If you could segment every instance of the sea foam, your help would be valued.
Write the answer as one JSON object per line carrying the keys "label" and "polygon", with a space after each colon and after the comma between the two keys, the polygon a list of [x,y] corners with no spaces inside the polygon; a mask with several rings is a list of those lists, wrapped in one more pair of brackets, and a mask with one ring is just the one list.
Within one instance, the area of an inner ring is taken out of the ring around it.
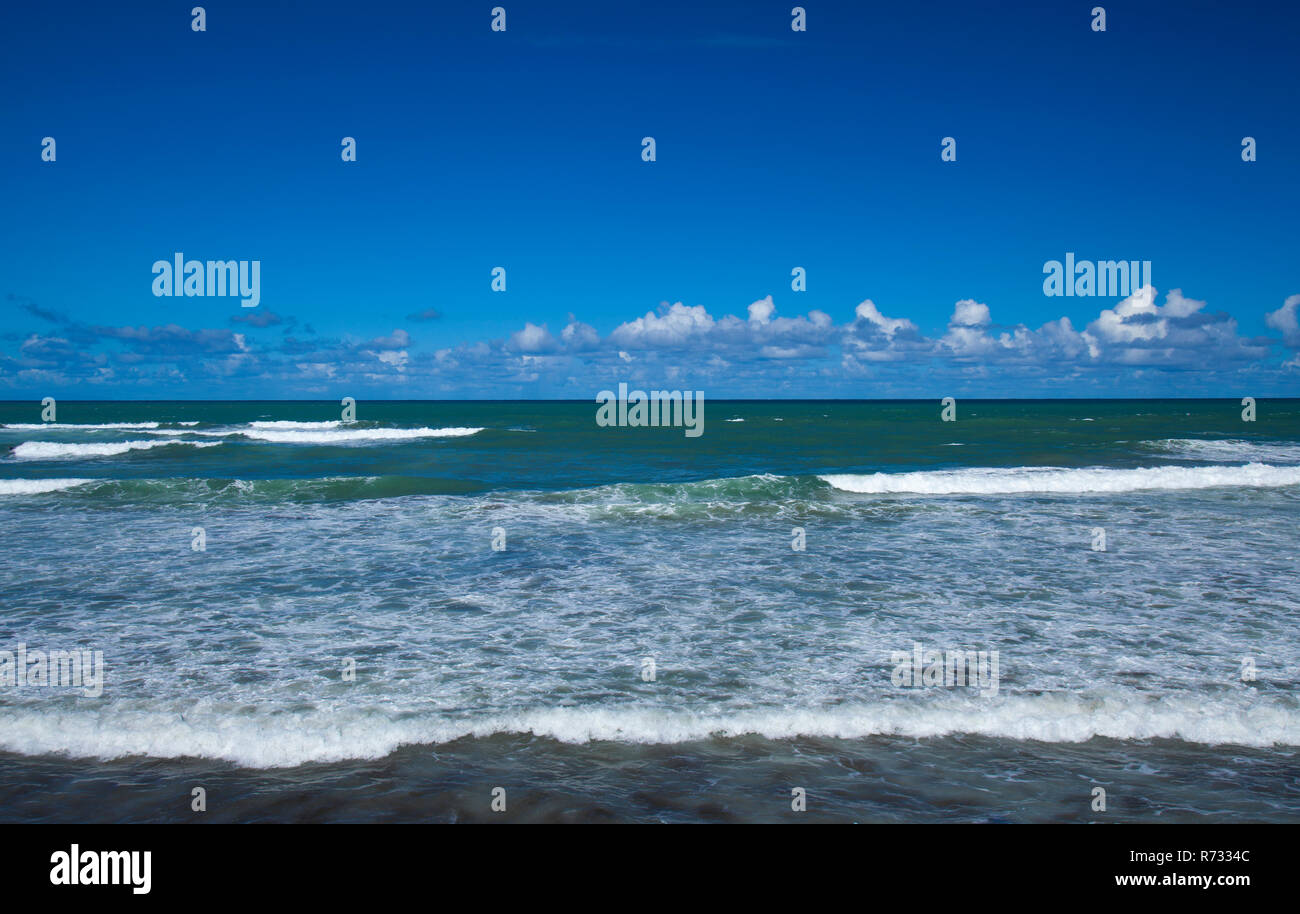
{"label": "sea foam", "polygon": [[1168,739],[1207,745],[1300,746],[1300,712],[1293,706],[1227,698],[1050,693],[1014,696],[995,702],[889,700],[824,708],[781,708],[714,712],[627,707],[539,708],[462,718],[414,713],[407,709],[347,704],[288,709],[202,700],[153,708],[137,701],[95,710],[69,709],[54,715],[23,707],[0,708],[0,748],[25,755],[62,754],[88,758],[152,757],[163,758],[197,757],[227,760],[246,767],[271,768],[362,758],[380,758],[405,745],[437,745],[465,738],[484,738],[499,734],[529,734],[575,744],[603,741],[645,744],[674,744],[749,736],[778,740],[805,738],[862,739],[880,735],[925,739],[960,733],[1047,743],[1079,743],[1098,737],[1125,740]]}
{"label": "sea foam", "polygon": [[236,432],[248,438],[274,443],[297,444],[321,444],[325,445],[372,441],[391,441],[412,439],[468,436],[481,432],[484,428],[466,428],[460,427],[438,428],[411,428],[330,429],[317,431],[277,428],[250,428]]}
{"label": "sea foam", "polygon": [[146,422],[92,423],[82,424],[60,423],[31,423],[9,424],[0,426],[0,430],[8,429],[15,430],[44,430],[51,429],[63,431],[129,429],[155,429],[159,427],[158,421]]}
{"label": "sea foam", "polygon": [[141,440],[105,443],[73,443],[37,441],[20,443],[13,450],[11,455],[18,459],[33,460],[74,459],[79,458],[113,456],[137,450],[147,450],[159,447],[176,446],[209,447],[217,446],[219,442],[204,443],[169,439],[159,441]]}
{"label": "sea foam", "polygon": [[67,489],[93,482],[93,480],[72,478],[70,479],[45,479],[41,480],[21,479],[0,479],[0,495],[28,495],[45,493]]}
{"label": "sea foam", "polygon": [[989,495],[1045,493],[1068,494],[1113,493],[1148,490],[1202,489],[1224,487],[1274,487],[1300,484],[1300,467],[1280,467],[1254,463],[1243,466],[1215,466],[1197,467],[1167,466],[1129,469],[1101,468],[1074,469],[1038,467],[999,468],[970,468],[957,470],[862,474],[834,474],[818,477],[841,491],[865,494]]}
{"label": "sea foam", "polygon": [[1300,445],[1282,442],[1260,442],[1236,439],[1166,439],[1145,443],[1151,447],[1177,457],[1200,460],[1283,463],[1300,463]]}

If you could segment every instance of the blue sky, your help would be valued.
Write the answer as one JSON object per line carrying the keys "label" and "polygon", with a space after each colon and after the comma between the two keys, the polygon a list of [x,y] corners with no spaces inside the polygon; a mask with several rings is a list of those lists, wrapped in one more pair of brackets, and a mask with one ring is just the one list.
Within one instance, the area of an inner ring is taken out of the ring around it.
{"label": "blue sky", "polygon": [[[507,10],[506,32],[490,30],[493,4],[206,3],[207,31],[193,32],[189,3],[5,5],[0,33],[0,196],[6,203],[0,262],[0,398],[589,397],[622,381],[741,397],[1300,395],[1300,182],[1300,82],[1293,71],[1297,10],[1292,4],[1106,3],[1106,32],[1092,31],[1091,3],[806,3],[807,32],[791,31],[791,3],[544,3],[497,0]],[[179,252],[197,260],[260,260],[261,304],[245,310],[234,297],[154,297],[152,265]],[[1131,297],[1045,297],[1042,265],[1072,252],[1081,260],[1150,260],[1154,287]],[[342,137],[357,139],[357,162],[340,160]],[[956,162],[940,161],[941,138],[956,139]],[[655,137],[657,161],[642,162],[642,137]],[[1256,138],[1258,161],[1242,162],[1244,136]],[[506,292],[491,291],[491,270],[506,268]],[[807,270],[807,291],[791,290],[792,268]],[[56,139],[56,161],[40,160],[45,136]]]}

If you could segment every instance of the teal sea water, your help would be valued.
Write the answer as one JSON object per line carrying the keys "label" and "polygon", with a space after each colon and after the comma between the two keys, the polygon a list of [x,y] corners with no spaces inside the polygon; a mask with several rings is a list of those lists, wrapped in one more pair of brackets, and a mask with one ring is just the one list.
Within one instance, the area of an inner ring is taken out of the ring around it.
{"label": "teal sea water", "polygon": [[[1300,598],[1295,549],[1300,507],[1300,400],[1260,400],[1252,423],[1237,400],[957,401],[955,422],[943,422],[938,401],[706,401],[701,437],[673,428],[599,428],[594,402],[361,402],[351,423],[335,402],[60,402],[50,424],[37,403],[0,403],[0,653],[0,712],[0,820],[190,820],[190,786],[210,790],[209,819],[871,821],[1300,821]],[[102,651],[103,690],[34,678],[31,652]],[[944,681],[943,664],[961,652],[989,658],[975,684]],[[494,786],[508,789],[507,813],[490,811]],[[794,787],[807,789],[808,812],[790,810]],[[1107,811],[1093,810],[1093,787],[1107,790]]]}

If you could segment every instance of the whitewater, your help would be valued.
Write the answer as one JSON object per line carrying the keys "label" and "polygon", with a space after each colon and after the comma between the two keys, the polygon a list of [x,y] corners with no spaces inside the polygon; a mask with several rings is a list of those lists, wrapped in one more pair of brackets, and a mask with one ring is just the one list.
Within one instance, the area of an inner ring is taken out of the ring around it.
{"label": "whitewater", "polygon": [[[771,777],[800,758],[845,797],[862,787],[860,767],[887,768],[906,757],[908,790],[926,793],[972,770],[961,796],[1016,790],[1013,772],[1032,766],[1067,793],[1085,756],[1091,772],[1174,765],[1235,772],[1215,801],[1247,814],[1300,815],[1285,799],[1284,770],[1299,749],[1300,584],[1294,570],[1295,521],[1300,515],[1300,418],[1243,431],[1235,411],[1186,404],[978,405],[968,423],[941,423],[927,404],[732,404],[698,441],[656,437],[653,429],[597,429],[586,404],[405,404],[360,411],[361,424],[291,404],[173,406],[155,417],[119,405],[47,428],[9,412],[0,431],[0,650],[102,650],[106,683],[99,699],[52,686],[0,687],[0,750],[12,765],[108,765],[123,778],[151,763],[180,778],[194,764],[224,766],[234,795],[253,803],[264,773],[322,769],[373,778],[375,765],[415,765],[421,778],[438,778],[437,758],[477,767],[517,757],[529,772],[586,770],[632,810],[638,780],[686,790],[664,758],[715,767],[718,778]],[[891,658],[916,646],[939,652],[998,652],[1000,683],[991,697],[967,685],[898,687]],[[1185,811],[1199,801],[1164,780],[1158,794]],[[1043,815],[1061,815],[1053,795],[1028,802]]]}

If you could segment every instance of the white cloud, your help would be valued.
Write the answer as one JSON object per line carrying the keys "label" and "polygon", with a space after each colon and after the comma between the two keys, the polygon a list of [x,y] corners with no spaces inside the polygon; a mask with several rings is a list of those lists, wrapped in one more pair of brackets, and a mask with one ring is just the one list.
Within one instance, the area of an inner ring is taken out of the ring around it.
{"label": "white cloud", "polygon": [[599,335],[594,327],[576,320],[573,315],[569,315],[569,322],[561,333],[561,338],[565,347],[570,350],[580,350],[594,348],[599,344]]}
{"label": "white cloud", "polygon": [[405,370],[409,358],[407,350],[385,350],[379,352],[377,356],[380,362],[393,366],[400,372]]}
{"label": "white cloud", "polygon": [[889,318],[883,315],[871,299],[867,299],[856,306],[855,313],[857,319],[868,323],[880,329],[887,336],[892,337],[900,330],[916,330],[916,325],[910,320],[898,318]]}
{"label": "white cloud", "polygon": [[406,330],[400,329],[395,329],[389,337],[380,337],[372,340],[366,345],[370,349],[402,349],[410,346],[410,337]]}
{"label": "white cloud", "polygon": [[714,326],[714,321],[703,306],[686,307],[679,301],[665,310],[661,305],[661,315],[647,312],[645,316],[620,325],[610,335],[610,341],[628,348],[649,348],[683,346],[697,336],[707,335]]}
{"label": "white cloud", "polygon": [[[617,372],[655,384],[679,377],[683,384],[711,385],[753,395],[785,394],[913,395],[935,377],[979,382],[1002,394],[1034,390],[1033,382],[1060,385],[1085,376],[1100,384],[1123,376],[1152,391],[1149,369],[1176,369],[1182,372],[1161,391],[1184,390],[1185,380],[1257,364],[1281,379],[1277,361],[1264,361],[1276,348],[1276,337],[1241,337],[1235,319],[1173,289],[1161,304],[1150,286],[1098,312],[1081,333],[1064,315],[1033,330],[1023,324],[998,325],[989,305],[969,298],[955,302],[942,334],[925,334],[911,318],[884,314],[870,298],[861,301],[844,324],[820,310],[782,318],[771,294],[749,304],[742,314],[713,314],[701,305],[670,304],[619,325],[606,336],[571,315],[557,339],[545,325],[529,321],[505,339],[482,340],[421,351],[408,332],[400,329],[367,342],[289,335],[268,345],[255,331],[188,330],[175,325],[152,328],[91,327],[64,320],[57,335],[31,335],[17,340],[13,357],[0,352],[0,381],[10,388],[33,383],[48,368],[62,385],[108,378],[121,385],[154,383],[184,366],[186,373],[261,390],[280,381],[285,392],[352,378],[423,385],[429,391],[529,395],[527,385],[543,382],[548,392],[579,393],[583,381]],[[1265,316],[1292,348],[1300,348],[1300,294]],[[1300,355],[1284,368],[1300,368]]]}
{"label": "white cloud", "polygon": [[748,306],[749,322],[760,324],[767,324],[775,310],[775,306],[770,294],[763,299],[754,302]]}
{"label": "white cloud", "polygon": [[521,330],[515,332],[510,338],[511,347],[519,352],[530,353],[549,352],[556,348],[556,341],[545,325],[539,326],[526,321],[525,327]]}
{"label": "white cloud", "polygon": [[956,302],[952,316],[949,322],[950,326],[979,327],[990,323],[990,311],[987,304],[977,302],[972,299],[966,299]]}
{"label": "white cloud", "polygon": [[1280,309],[1266,313],[1265,319],[1268,326],[1282,332],[1285,344],[1289,347],[1295,348],[1300,347],[1300,319],[1297,315],[1297,308],[1300,304],[1300,293],[1287,298]]}
{"label": "white cloud", "polygon": [[1113,309],[1105,309],[1088,327],[1088,332],[1107,343],[1130,343],[1136,341],[1158,339],[1167,334],[1168,320],[1160,317],[1160,308],[1155,303],[1156,290],[1151,286],[1146,286],[1122,301]]}

